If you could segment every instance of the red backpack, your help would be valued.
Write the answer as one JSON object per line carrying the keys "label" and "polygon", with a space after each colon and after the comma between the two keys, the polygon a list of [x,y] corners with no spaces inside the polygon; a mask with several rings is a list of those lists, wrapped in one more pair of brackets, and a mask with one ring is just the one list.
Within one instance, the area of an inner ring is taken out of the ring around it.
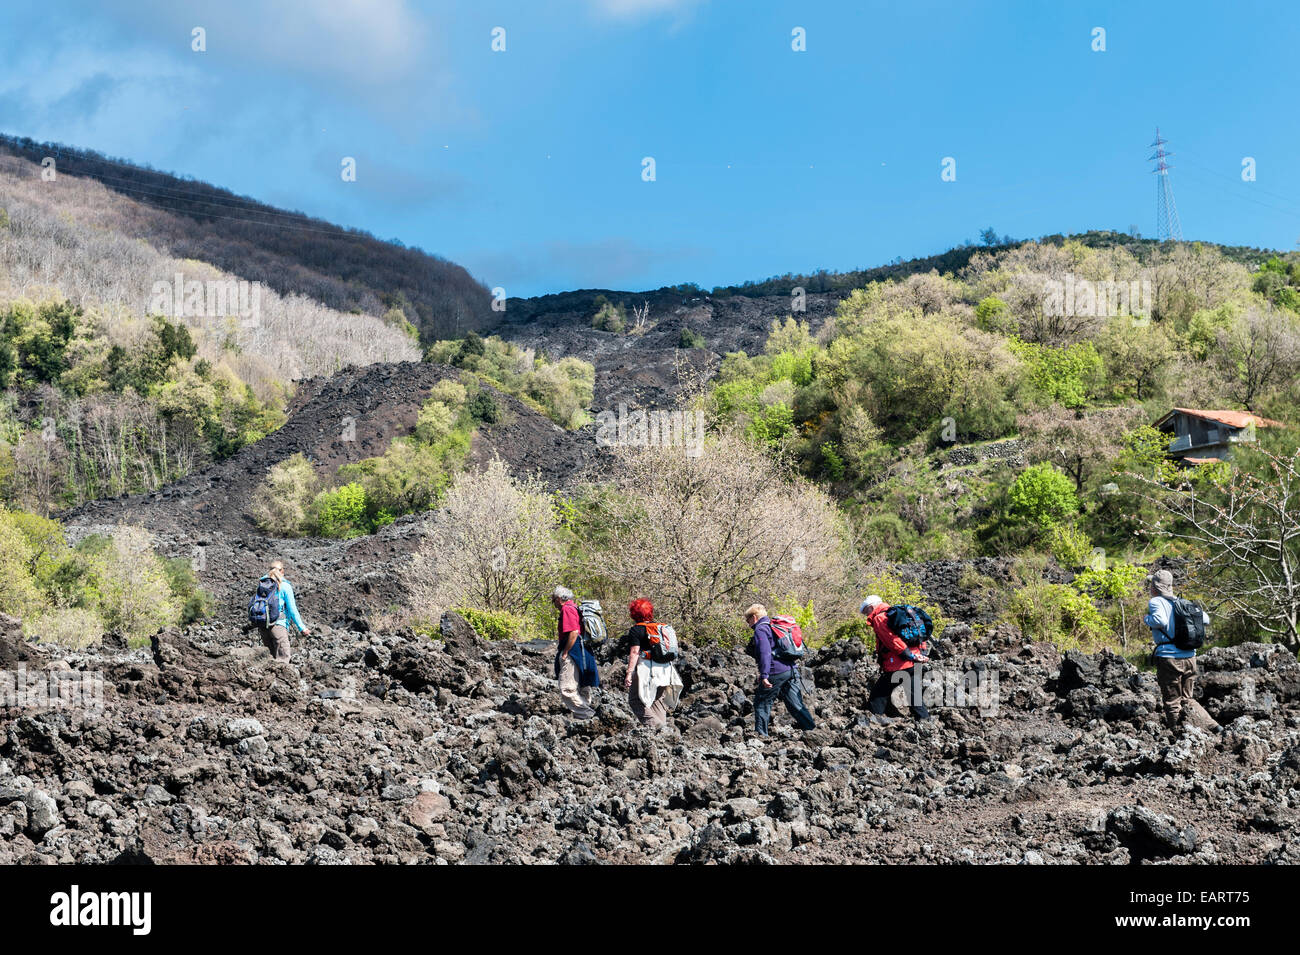
{"label": "red backpack", "polygon": [[772,615],[769,619],[773,635],[773,655],[777,660],[787,663],[797,662],[804,656],[805,650],[803,636],[800,626],[792,616],[782,615]]}

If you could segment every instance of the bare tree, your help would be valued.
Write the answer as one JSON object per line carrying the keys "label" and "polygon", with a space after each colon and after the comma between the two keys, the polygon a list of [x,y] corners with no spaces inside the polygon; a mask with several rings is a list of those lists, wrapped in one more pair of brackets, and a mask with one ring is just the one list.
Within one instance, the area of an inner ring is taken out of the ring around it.
{"label": "bare tree", "polygon": [[635,335],[642,335],[649,330],[650,326],[648,321],[649,309],[648,301],[644,301],[640,307],[632,306],[633,320],[630,330],[630,334]]}
{"label": "bare tree", "polygon": [[847,531],[830,498],[773,461],[768,453],[735,434],[723,434],[708,442],[701,455],[693,456],[681,448],[623,449],[619,488],[622,503],[610,517],[608,544],[592,556],[602,570],[630,596],[650,596],[668,618],[692,635],[711,637],[735,621],[745,605],[754,600],[774,601],[789,595],[814,600],[821,613],[841,612],[849,563]]}
{"label": "bare tree", "polygon": [[1252,306],[1234,326],[1221,332],[1212,358],[1225,380],[1228,397],[1252,411],[1257,401],[1272,388],[1293,381],[1300,370],[1300,332],[1294,319],[1288,314],[1272,307]]}
{"label": "bare tree", "polygon": [[1075,480],[1076,492],[1082,492],[1087,479],[1099,468],[1105,467],[1123,450],[1123,434],[1143,420],[1142,408],[1134,406],[1125,406],[1088,412],[1071,410],[1058,405],[1021,415],[1017,425],[1028,444],[1029,457],[1035,462],[1050,461]]}
{"label": "bare tree", "polygon": [[1300,449],[1289,458],[1259,449],[1264,459],[1263,475],[1236,469],[1223,484],[1208,486],[1202,481],[1169,487],[1140,474],[1131,476],[1147,489],[1143,496],[1160,506],[1171,521],[1155,523],[1154,527],[1171,539],[1186,542],[1206,554],[1201,571],[1216,583],[1220,600],[1295,652],[1300,650]]}
{"label": "bare tree", "polygon": [[429,540],[415,556],[408,585],[416,615],[434,616],[450,606],[465,605],[478,609],[525,614],[558,582],[554,578],[561,559],[551,495],[536,478],[515,479],[500,458],[494,458],[483,472],[462,475],[450,489]]}

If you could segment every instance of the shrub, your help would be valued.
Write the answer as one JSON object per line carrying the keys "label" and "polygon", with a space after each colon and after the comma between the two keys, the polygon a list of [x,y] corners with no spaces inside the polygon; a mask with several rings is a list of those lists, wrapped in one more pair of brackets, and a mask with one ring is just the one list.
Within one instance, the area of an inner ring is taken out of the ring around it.
{"label": "shrub", "polygon": [[366,497],[364,487],[356,481],[330,491],[320,492],[313,501],[310,512],[310,524],[319,536],[338,538],[352,538],[366,533]]}
{"label": "shrub", "polygon": [[41,592],[30,569],[36,553],[21,530],[16,526],[9,511],[0,508],[0,612],[23,618],[39,613],[47,604],[47,598]]}
{"label": "shrub", "polygon": [[845,463],[833,442],[822,442],[821,451],[826,473],[833,480],[841,480],[845,473]]}
{"label": "shrub", "polygon": [[426,444],[433,444],[443,439],[452,432],[456,425],[456,412],[449,406],[441,401],[431,399],[424,404],[419,413],[414,434],[419,441]]}
{"label": "shrub", "polygon": [[622,448],[616,500],[608,500],[593,521],[607,537],[588,545],[585,555],[591,568],[608,578],[618,593],[652,593],[665,618],[679,622],[683,634],[707,640],[729,631],[746,605],[756,600],[772,605],[779,596],[798,591],[800,601],[812,600],[824,612],[832,615],[845,606],[851,553],[846,525],[829,496],[773,460],[768,451],[732,431],[713,437],[696,457],[679,448],[653,449]]}
{"label": "shrub", "polygon": [[407,582],[414,614],[432,620],[446,607],[458,606],[487,611],[504,611],[523,618],[551,588],[553,576],[559,564],[558,520],[548,490],[536,479],[513,479],[504,463],[494,458],[482,473],[461,475],[449,490],[437,522],[426,543],[415,556]]}
{"label": "shrub", "polygon": [[996,297],[990,296],[981,300],[976,307],[975,312],[977,325],[982,331],[1004,335],[1010,332],[1015,327],[1016,323],[1007,303]]}
{"label": "shrub", "polygon": [[1013,338],[1010,348],[1026,364],[1028,382],[1046,403],[1058,403],[1069,408],[1082,407],[1095,394],[1102,380],[1104,371],[1102,360],[1095,347],[1089,341],[1062,347],[1026,342]]}
{"label": "shrub", "polygon": [[24,621],[23,632],[27,639],[76,650],[83,650],[90,646],[99,644],[105,629],[104,621],[94,611],[82,608],[69,607],[53,609],[33,619]]}
{"label": "shrub", "polygon": [[295,537],[306,532],[312,503],[318,492],[319,481],[312,464],[299,452],[271,467],[264,482],[253,492],[250,511],[260,528],[276,536]]}
{"label": "shrub", "polygon": [[1026,523],[1045,531],[1066,518],[1078,512],[1079,503],[1074,490],[1074,482],[1048,462],[1028,467],[1018,476],[1009,491],[1008,498],[1012,515]]}
{"label": "shrub", "polygon": [[[622,335],[626,328],[626,317],[622,306],[617,306],[607,301],[603,301],[592,320],[592,328]],[[601,302],[604,296],[600,296],[596,301]]]}
{"label": "shrub", "polygon": [[684,326],[681,330],[679,337],[678,347],[682,349],[695,349],[707,347],[707,342],[703,335],[688,327]]}
{"label": "shrub", "polygon": [[1072,570],[1077,570],[1087,565],[1092,558],[1092,545],[1086,534],[1072,525],[1058,524],[1051,528],[1048,537],[1048,547],[1051,554],[1062,567]]}
{"label": "shrub", "polygon": [[776,446],[793,430],[793,412],[786,404],[778,402],[759,411],[751,421],[747,430],[748,436],[768,446]]}
{"label": "shrub", "polygon": [[475,421],[487,424],[495,423],[501,420],[501,410],[493,394],[485,389],[480,389],[470,400],[468,406],[468,412]]}
{"label": "shrub", "polygon": [[833,643],[845,640],[854,640],[859,641],[865,645],[870,653],[874,654],[876,650],[876,638],[875,631],[864,618],[842,622],[836,627],[829,641]]}
{"label": "shrub", "polygon": [[476,608],[463,606],[454,608],[455,612],[461,614],[481,638],[488,640],[525,640],[534,639],[542,635],[537,633],[532,621],[520,615],[501,610],[481,610]]}
{"label": "shrub", "polygon": [[[432,390],[430,400],[440,401],[459,414],[468,400],[473,400],[482,382],[489,383],[500,392],[514,396],[562,426],[572,429],[587,423],[586,411],[592,400],[594,385],[594,366],[571,355],[554,362],[496,336],[485,338],[477,338],[475,347],[466,350],[466,340],[436,342],[425,352],[428,361],[454,364],[464,369],[463,379],[469,390],[461,386],[458,394],[449,390],[454,383],[446,380]],[[482,412],[491,410],[480,399],[475,418],[483,421]]]}
{"label": "shrub", "polygon": [[107,627],[123,634],[135,645],[141,644],[162,628],[178,622],[180,609],[174,596],[162,562],[154,553],[152,534],[140,527],[118,526],[96,550],[96,573],[99,579],[100,609]]}
{"label": "shrub", "polygon": [[199,586],[197,576],[189,559],[182,557],[163,559],[162,565],[171,593],[179,608],[179,614],[176,622],[183,626],[203,620],[210,616],[215,602],[213,596]]}
{"label": "shrub", "polygon": [[793,594],[785,594],[774,602],[771,612],[781,615],[785,615],[793,617],[803,633],[805,640],[811,644],[816,638],[819,625],[814,606],[814,602],[811,598],[805,603],[800,603],[798,597]]}
{"label": "shrub", "polygon": [[866,575],[861,585],[863,597],[869,594],[879,595],[885,603],[891,605],[908,604],[923,608],[930,616],[933,623],[933,637],[940,637],[947,626],[947,622],[938,604],[928,600],[923,596],[919,583],[909,580],[905,580],[892,572],[880,572]]}
{"label": "shrub", "polygon": [[1050,642],[1063,649],[1095,650],[1104,644],[1111,632],[1092,600],[1070,587],[1038,581],[1016,588],[1012,593],[1003,619],[1015,623],[1026,637],[1032,640]]}

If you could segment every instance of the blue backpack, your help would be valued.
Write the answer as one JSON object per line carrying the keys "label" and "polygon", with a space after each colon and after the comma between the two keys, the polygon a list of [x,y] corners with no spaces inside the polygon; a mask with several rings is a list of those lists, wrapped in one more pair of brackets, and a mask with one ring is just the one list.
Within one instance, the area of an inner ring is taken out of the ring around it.
{"label": "blue backpack", "polygon": [[250,601],[248,611],[249,621],[254,624],[269,626],[275,623],[281,617],[281,603],[277,584],[271,577],[264,577],[259,580],[257,588]]}
{"label": "blue backpack", "polygon": [[910,647],[916,647],[928,640],[933,631],[933,623],[926,611],[913,605],[892,605],[886,616],[888,627]]}

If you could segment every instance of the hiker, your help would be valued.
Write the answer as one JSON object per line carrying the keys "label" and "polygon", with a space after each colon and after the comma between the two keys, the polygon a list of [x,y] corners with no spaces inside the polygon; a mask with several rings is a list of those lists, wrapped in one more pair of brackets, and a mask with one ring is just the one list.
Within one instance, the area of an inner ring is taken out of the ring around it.
{"label": "hiker", "polygon": [[[923,638],[916,646],[909,646],[908,642],[890,626],[889,617],[890,606],[879,595],[871,594],[860,604],[860,612],[865,614],[875,634],[881,673],[869,692],[868,709],[876,716],[885,716],[893,688],[901,683],[910,682],[911,686],[905,688],[905,704],[916,720],[930,720],[930,715],[922,700],[921,685],[921,664],[928,662],[927,645]],[[913,671],[903,676],[895,676],[906,671]]]}
{"label": "hiker", "polygon": [[[1208,617],[1199,606],[1176,598],[1173,589],[1173,574],[1163,568],[1146,577],[1150,598],[1144,622],[1152,631],[1158,683],[1161,692],[1166,726],[1175,730],[1185,719],[1208,728],[1218,726],[1193,697],[1194,684],[1197,671],[1196,647],[1203,643]],[[1185,621],[1183,643],[1192,645],[1179,646],[1176,613],[1187,611],[1200,616],[1199,628],[1195,619],[1189,621],[1195,634],[1189,642],[1186,636],[1187,626]]]}
{"label": "hiker", "polygon": [[311,632],[299,613],[292,584],[284,576],[283,561],[277,560],[270,565],[266,575],[259,579],[258,587],[250,603],[249,612],[250,622],[258,627],[262,641],[275,660],[288,663],[290,659],[289,626],[295,627],[302,636],[310,636]]}
{"label": "hiker", "polygon": [[555,674],[563,701],[573,715],[582,721],[595,715],[592,697],[594,687],[599,685],[595,662],[583,645],[581,618],[571,590],[558,585],[552,592],[552,602],[559,612],[557,650],[555,661]]}
{"label": "hiker", "polygon": [[755,729],[758,735],[767,737],[772,709],[776,698],[781,698],[801,729],[807,731],[815,728],[815,720],[803,702],[801,677],[796,662],[784,662],[775,651],[777,640],[766,608],[760,604],[753,604],[744,612],[744,619],[754,632],[752,645],[758,666],[758,681],[754,701]]}
{"label": "hiker", "polygon": [[623,639],[628,649],[628,664],[624,682],[630,708],[643,727],[666,728],[668,712],[676,707],[683,684],[675,666],[679,654],[675,632],[667,625],[653,621],[654,608],[650,600],[642,598],[631,601],[628,610],[633,624]]}

